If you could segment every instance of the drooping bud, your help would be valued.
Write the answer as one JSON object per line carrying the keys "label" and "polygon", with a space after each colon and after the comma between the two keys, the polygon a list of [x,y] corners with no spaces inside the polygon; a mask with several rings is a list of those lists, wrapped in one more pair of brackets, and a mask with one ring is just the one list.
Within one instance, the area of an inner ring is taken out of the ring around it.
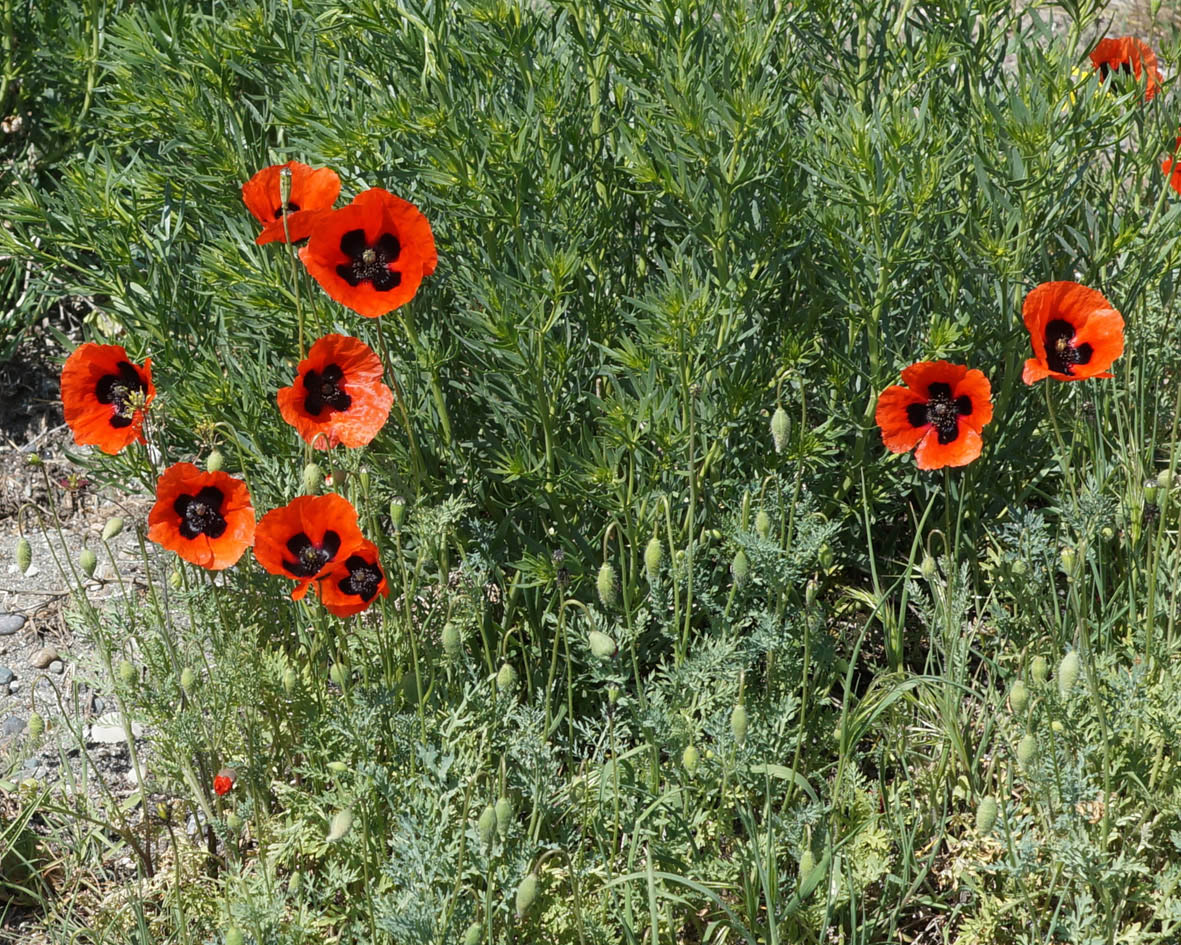
{"label": "drooping bud", "polygon": [[338,776],[348,773],[349,767],[347,763],[339,761],[330,761],[326,766],[331,773]]}
{"label": "drooping bud", "polygon": [[1058,668],[1057,678],[1059,694],[1063,700],[1067,699],[1080,674],[1081,664],[1077,651],[1072,650],[1063,657]]}
{"label": "drooping bud", "polygon": [[976,828],[979,833],[984,834],[990,833],[995,825],[998,813],[997,801],[991,796],[986,796],[980,800],[976,813]]}
{"label": "drooping bud", "polygon": [[830,569],[833,565],[834,561],[834,553],[829,543],[825,543],[820,546],[818,553],[818,560],[821,566],[826,570]]}
{"label": "drooping bud", "polygon": [[588,635],[588,642],[593,655],[597,658],[604,659],[614,657],[617,651],[617,647],[615,642],[611,637],[606,634],[596,630],[592,630]]}
{"label": "drooping bud", "polygon": [[456,659],[462,652],[462,637],[458,625],[452,621],[448,621],[445,625],[442,631],[441,638],[442,645],[444,652],[449,659]]}
{"label": "drooping bud", "polygon": [[329,831],[326,837],[326,842],[335,842],[343,838],[350,831],[353,821],[353,814],[350,808],[344,808],[336,813],[332,819]]}
{"label": "drooping bud", "polygon": [[1049,671],[1048,662],[1044,657],[1039,655],[1033,659],[1030,666],[1032,679],[1039,684],[1044,684],[1048,681]]}
{"label": "drooping bud", "polygon": [[645,569],[650,583],[655,583],[659,576],[664,554],[663,544],[655,535],[647,544],[644,554]]}
{"label": "drooping bud", "polygon": [[33,453],[28,454],[26,461],[29,466],[40,466],[42,462],[41,458],[38,453],[33,452]]}
{"label": "drooping bud", "polygon": [[243,945],[244,940],[242,932],[235,927],[231,927],[226,933],[224,941],[226,945]]}
{"label": "drooping bud", "polygon": [[116,516],[111,518],[105,523],[102,535],[102,540],[107,543],[118,536],[124,530],[124,518]]}
{"label": "drooping bud", "polygon": [[1168,469],[1163,469],[1156,475],[1156,479],[1161,492],[1166,493],[1170,490],[1174,482],[1174,474]]}
{"label": "drooping bud", "polygon": [[32,551],[30,543],[27,539],[22,537],[18,542],[16,552],[16,562],[18,569],[21,573],[27,573],[32,564]]}
{"label": "drooping bud", "polygon": [[331,471],[331,477],[333,488],[339,491],[344,487],[347,481],[347,471],[339,467],[334,467]]}
{"label": "drooping bud", "polygon": [[1018,679],[1013,684],[1010,690],[1009,697],[1010,706],[1014,714],[1020,715],[1024,713],[1029,704],[1030,698],[1027,688],[1022,680]]}
{"label": "drooping bud", "polygon": [[287,886],[287,890],[289,894],[294,895],[298,893],[302,886],[303,882],[303,873],[299,870],[295,870],[290,874]]}
{"label": "drooping bud", "polygon": [[518,918],[524,918],[530,910],[537,896],[538,888],[538,880],[536,875],[530,871],[522,881],[518,887],[515,898],[515,911]]}
{"label": "drooping bud", "polygon": [[745,552],[740,549],[735,555],[732,561],[730,569],[733,580],[736,587],[740,587],[744,585],[750,573],[750,564],[749,559]]}
{"label": "drooping bud", "polygon": [[206,459],[205,465],[207,472],[217,472],[222,470],[225,459],[224,455],[220,450],[215,448],[208,455]]}
{"label": "drooping bud", "polygon": [[695,773],[698,767],[700,759],[700,755],[699,751],[694,745],[690,744],[683,750],[681,761],[686,773],[692,777]]}
{"label": "drooping bud", "polygon": [[174,590],[179,591],[183,585],[183,575],[179,569],[173,569],[168,576],[168,582],[170,587]]}
{"label": "drooping bud", "polygon": [[756,534],[761,538],[766,539],[769,537],[772,525],[770,516],[765,510],[761,510],[756,514],[754,526]]}
{"label": "drooping bud", "polygon": [[392,525],[395,532],[400,532],[405,518],[406,508],[406,503],[404,498],[400,496],[396,496],[391,500],[390,509],[390,513]]}
{"label": "drooping bud", "polygon": [[349,676],[347,669],[340,663],[334,662],[330,667],[329,674],[330,680],[338,686],[344,688],[348,680]]}
{"label": "drooping bud", "polygon": [[182,671],[180,677],[180,686],[187,694],[194,688],[196,682],[196,678],[195,674],[191,668],[186,666]]}
{"label": "drooping bud", "polygon": [[94,551],[87,547],[82,550],[79,557],[79,565],[83,573],[88,577],[92,577],[96,570],[98,561]]}
{"label": "drooping bud", "polygon": [[118,677],[121,682],[126,685],[131,685],[137,678],[137,672],[133,664],[128,659],[122,659],[118,665],[117,670]]}
{"label": "drooping bud", "polygon": [[814,577],[807,582],[805,590],[805,606],[811,608],[814,604],[818,595],[819,583]]}
{"label": "drooping bud", "polygon": [[1066,547],[1061,550],[1060,555],[1060,561],[1062,569],[1068,575],[1073,574],[1076,558],[1076,554],[1074,548]]}
{"label": "drooping bud", "polygon": [[496,813],[494,806],[490,803],[483,810],[477,822],[477,829],[481,842],[485,845],[490,844],[497,826]]}
{"label": "drooping bud", "polygon": [[281,680],[281,683],[286,695],[291,696],[296,688],[298,678],[294,669],[289,667],[284,670]]}
{"label": "drooping bud", "polygon": [[798,862],[798,879],[800,884],[803,884],[814,869],[816,865],[814,854],[810,848],[806,848],[801,855]]}
{"label": "drooping bud", "polygon": [[746,709],[740,701],[733,709],[730,718],[731,730],[734,738],[738,745],[742,746],[745,741],[748,729],[748,719]]}
{"label": "drooping bud", "polygon": [[232,811],[226,814],[226,826],[229,832],[236,835],[240,833],[243,828],[244,824],[240,816]]}
{"label": "drooping bud", "polygon": [[483,935],[483,926],[478,922],[472,922],[466,930],[463,940],[463,945],[479,945]]}
{"label": "drooping bud", "polygon": [[780,404],[772,415],[771,424],[771,430],[775,452],[780,454],[787,445],[791,425],[790,418],[784,409]]}
{"label": "drooping bud", "polygon": [[494,808],[497,831],[502,838],[506,836],[513,820],[514,813],[511,800],[507,796],[502,796],[497,801]]}
{"label": "drooping bud", "polygon": [[936,577],[937,571],[937,566],[935,561],[931,555],[927,554],[922,559],[920,563],[920,574],[925,581],[930,582]]}
{"label": "drooping bud", "polygon": [[42,716],[35,711],[30,714],[27,724],[27,731],[29,736],[33,738],[39,737],[44,730],[44,721]]}
{"label": "drooping bud", "polygon": [[506,662],[500,668],[496,677],[497,690],[507,693],[513,691],[516,687],[518,678],[516,670],[511,664]]}
{"label": "drooping bud", "polygon": [[604,562],[599,570],[596,582],[597,591],[602,605],[607,608],[614,606],[617,598],[617,580],[616,573],[610,562]]}
{"label": "drooping bud", "polygon": [[302,476],[302,494],[308,496],[314,496],[319,494],[324,480],[324,474],[322,468],[315,462],[307,464],[304,468]]}
{"label": "drooping bud", "polygon": [[1037,747],[1037,739],[1032,733],[1028,733],[1019,740],[1017,748],[1017,759],[1022,767],[1028,768],[1036,757]]}

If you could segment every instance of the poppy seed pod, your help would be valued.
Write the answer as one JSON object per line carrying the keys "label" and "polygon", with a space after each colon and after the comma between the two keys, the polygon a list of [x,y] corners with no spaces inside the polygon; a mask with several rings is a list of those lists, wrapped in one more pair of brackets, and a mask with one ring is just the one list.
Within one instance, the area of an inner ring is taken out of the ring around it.
{"label": "poppy seed pod", "polygon": [[515,911],[518,918],[524,918],[529,912],[536,899],[538,891],[538,877],[531,871],[522,881],[518,887],[515,898]]}
{"label": "poppy seed pod", "polygon": [[79,559],[79,565],[84,574],[88,577],[93,577],[97,566],[97,558],[94,552],[89,548],[84,548],[80,554]]}
{"label": "poppy seed pod", "polygon": [[746,710],[742,703],[737,703],[733,709],[731,714],[730,721],[732,733],[737,745],[742,746],[745,742],[748,729],[748,718]]}
{"label": "poppy seed pod", "polygon": [[1081,664],[1077,651],[1070,651],[1064,656],[1059,664],[1057,676],[1059,694],[1064,700],[1069,698],[1070,693],[1080,674]]}
{"label": "poppy seed pod", "polygon": [[735,555],[732,561],[730,569],[733,580],[736,587],[740,587],[744,585],[750,574],[750,564],[749,559],[745,552],[740,549]]}
{"label": "poppy seed pod", "polygon": [[18,570],[22,573],[26,573],[30,568],[32,561],[32,551],[31,546],[28,540],[22,537],[18,542],[15,557]]}
{"label": "poppy seed pod", "polygon": [[483,926],[478,922],[472,922],[466,930],[463,940],[463,945],[479,945],[483,934]]}
{"label": "poppy seed pod", "polygon": [[681,760],[684,770],[691,776],[695,775],[700,759],[700,755],[699,751],[694,745],[690,744],[683,751]]}
{"label": "poppy seed pod", "polygon": [[596,582],[599,599],[605,608],[613,607],[617,598],[617,579],[615,570],[609,562],[604,562],[599,570]]}
{"label": "poppy seed pod", "polygon": [[353,814],[350,808],[344,808],[336,813],[332,819],[329,831],[326,837],[326,842],[334,842],[343,838],[350,831],[353,821]]}
{"label": "poppy seed pod", "polygon": [[756,514],[754,526],[756,534],[761,538],[766,539],[769,537],[772,525],[770,516],[765,510],[761,510]]}
{"label": "poppy seed pod", "polygon": [[118,536],[124,530],[124,518],[116,516],[109,519],[105,524],[102,533],[102,541],[107,542]]}
{"label": "poppy seed pod", "polygon": [[590,631],[588,638],[589,645],[592,653],[596,658],[603,659],[614,657],[617,651],[617,647],[615,641],[609,636],[599,631]]}
{"label": "poppy seed pod", "polygon": [[771,430],[774,448],[776,453],[781,453],[786,446],[790,433],[790,418],[780,404],[773,413],[771,421]]}
{"label": "poppy seed pod", "polygon": [[1027,689],[1023,681],[1018,678],[1013,684],[1010,690],[1009,697],[1010,706],[1014,714],[1021,714],[1025,711],[1029,704],[1030,697]]}
{"label": "poppy seed pod", "polygon": [[208,454],[205,464],[206,471],[211,472],[217,472],[222,470],[225,459],[224,455],[220,450],[215,448]]}
{"label": "poppy seed pod", "polygon": [[325,478],[322,468],[316,463],[308,463],[304,468],[302,476],[302,494],[306,496],[314,496],[318,495]]}
{"label": "poppy seed pod", "polygon": [[1036,756],[1037,750],[1037,739],[1032,733],[1028,733],[1019,740],[1017,748],[1017,760],[1022,767],[1028,768],[1031,764]]}
{"label": "poppy seed pod", "polygon": [[514,813],[512,803],[508,797],[502,796],[496,802],[494,809],[495,813],[496,827],[498,832],[502,838],[506,836],[513,819]]}
{"label": "poppy seed pod", "polygon": [[1039,655],[1034,658],[1030,665],[1031,675],[1035,682],[1039,684],[1044,684],[1048,681],[1049,671],[1048,662],[1044,657]]}
{"label": "poppy seed pod", "polygon": [[496,685],[498,690],[505,692],[510,692],[515,689],[518,679],[516,671],[512,665],[506,662],[500,668],[496,677]]}
{"label": "poppy seed pod", "polygon": [[981,799],[978,805],[976,813],[976,828],[979,833],[984,834],[990,833],[995,825],[998,813],[998,806],[995,798],[988,796]]}
{"label": "poppy seed pod", "polygon": [[491,803],[485,807],[477,821],[477,829],[481,842],[486,845],[491,842],[497,827],[497,820],[495,808]]}
{"label": "poppy seed pod", "polygon": [[663,543],[655,536],[647,544],[644,554],[645,569],[650,583],[655,583],[659,575],[664,555]]}

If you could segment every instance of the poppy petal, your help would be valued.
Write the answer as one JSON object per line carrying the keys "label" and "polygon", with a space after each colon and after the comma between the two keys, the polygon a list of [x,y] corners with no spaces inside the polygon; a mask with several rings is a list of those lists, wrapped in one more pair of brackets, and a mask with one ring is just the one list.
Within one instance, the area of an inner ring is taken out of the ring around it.
{"label": "poppy petal", "polygon": [[916,451],[916,463],[919,469],[932,470],[948,466],[957,467],[969,464],[980,455],[982,448],[982,439],[979,433],[966,424],[961,423],[957,437],[948,444],[940,444],[935,430],[931,429],[923,438]]}
{"label": "poppy petal", "polygon": [[300,582],[292,595],[297,601],[305,595],[310,583],[328,574],[342,557],[346,557],[364,541],[358,527],[356,509],[344,498],[334,493],[321,496],[301,496],[263,516],[256,529],[254,548],[255,558],[264,570]]}
{"label": "poppy petal", "polygon": [[929,429],[929,425],[914,426],[907,413],[907,406],[925,403],[925,399],[908,388],[895,385],[886,389],[879,398],[875,414],[875,420],[881,429],[883,442],[886,448],[895,453],[908,452],[916,446]]}
{"label": "poppy petal", "polygon": [[[318,218],[324,212],[330,210],[339,196],[340,182],[338,175],[330,168],[313,168],[296,160],[262,169],[242,186],[242,196],[247,208],[265,228],[255,241],[260,244],[289,239],[294,243],[308,237]],[[284,168],[290,172],[290,186],[285,215],[281,195],[280,177]],[[284,230],[284,214],[286,218],[286,234]]]}
{"label": "poppy petal", "polygon": [[79,445],[95,445],[105,453],[114,454],[133,442],[145,442],[142,429],[145,412],[156,394],[151,374],[151,359],[146,359],[143,368],[133,364],[122,346],[85,343],[73,351],[62,367],[61,384],[64,417]]}
{"label": "poppy petal", "polygon": [[[967,370],[961,380],[953,386],[952,396],[961,405],[960,414],[960,424],[969,426],[979,433],[985,424],[991,422],[993,415],[993,406],[991,400],[991,386],[986,376],[977,369]],[[959,398],[968,397],[968,411],[964,410]]]}
{"label": "poppy petal", "polygon": [[333,614],[340,617],[352,616],[365,610],[380,596],[388,596],[389,589],[383,570],[380,565],[378,549],[373,542],[366,540],[348,557],[339,561],[337,567],[317,585],[322,603]]}

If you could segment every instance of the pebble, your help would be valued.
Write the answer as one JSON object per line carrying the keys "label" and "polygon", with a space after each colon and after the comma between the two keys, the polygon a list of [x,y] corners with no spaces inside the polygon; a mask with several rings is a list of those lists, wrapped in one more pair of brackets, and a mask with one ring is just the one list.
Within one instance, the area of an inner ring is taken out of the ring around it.
{"label": "pebble", "polygon": [[0,665],[0,686],[6,686],[14,680],[16,674],[9,667]]}
{"label": "pebble", "polygon": [[[125,741],[125,734],[124,729],[117,713],[111,713],[98,718],[90,727],[87,733],[87,738],[90,742],[104,744],[117,744]],[[133,722],[131,727],[133,736],[140,737],[143,733],[143,726],[137,722]]]}
{"label": "pebble", "polygon": [[51,673],[58,674],[62,674],[64,671],[64,663],[59,659],[50,663],[48,668]]}
{"label": "pebble", "polygon": [[26,724],[25,720],[17,716],[10,716],[0,727],[0,734],[10,736],[18,734],[24,729]]}
{"label": "pebble", "polygon": [[56,650],[53,646],[45,646],[35,652],[30,656],[28,661],[30,666],[37,669],[45,669],[53,662],[58,659],[58,654]]}
{"label": "pebble", "polygon": [[7,613],[5,614],[0,614],[0,636],[8,636],[14,634],[22,628],[26,622],[26,618],[24,615]]}
{"label": "pebble", "polygon": [[20,690],[21,686],[21,680],[14,680],[9,684],[8,689],[9,693],[15,694]]}

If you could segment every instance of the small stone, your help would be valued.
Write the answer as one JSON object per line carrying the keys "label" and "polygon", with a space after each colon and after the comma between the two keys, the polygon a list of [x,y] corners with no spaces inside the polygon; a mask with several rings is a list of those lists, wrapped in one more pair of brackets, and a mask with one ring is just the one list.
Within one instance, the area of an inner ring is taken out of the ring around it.
{"label": "small stone", "polygon": [[49,663],[48,670],[52,673],[61,675],[64,671],[64,663],[59,659]]}
{"label": "small stone", "polygon": [[18,692],[21,688],[21,680],[14,680],[8,685],[8,690],[10,694],[14,694]]}
{"label": "small stone", "polygon": [[0,665],[0,686],[6,686],[14,680],[16,674],[9,667]]}
{"label": "small stone", "polygon": [[35,652],[30,656],[28,661],[30,666],[36,669],[45,669],[58,658],[59,654],[52,645],[43,647]]}
{"label": "small stone", "polygon": [[93,712],[96,714],[101,714],[105,708],[105,702],[102,697],[95,696],[93,700]]}
{"label": "small stone", "polygon": [[12,736],[20,733],[25,727],[25,720],[17,716],[10,716],[0,727],[0,734],[7,736]]}
{"label": "small stone", "polygon": [[4,614],[0,614],[0,636],[8,636],[14,634],[22,628],[26,622],[26,616],[19,614],[15,614],[8,613]]}
{"label": "small stone", "polygon": [[[98,718],[90,727],[87,733],[88,741],[101,744],[119,744],[125,742],[125,732],[118,714],[111,713]],[[143,733],[143,726],[137,722],[133,722],[131,726],[133,736],[140,737]]]}

